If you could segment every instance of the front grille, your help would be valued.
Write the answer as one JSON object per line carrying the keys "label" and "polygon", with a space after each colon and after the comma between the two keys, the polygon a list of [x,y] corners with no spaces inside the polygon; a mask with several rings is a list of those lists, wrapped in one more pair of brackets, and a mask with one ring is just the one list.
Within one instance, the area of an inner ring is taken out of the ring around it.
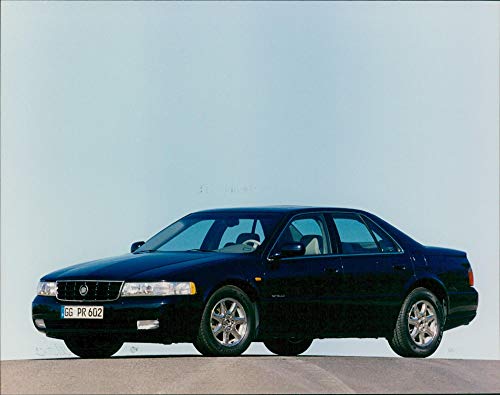
{"label": "front grille", "polygon": [[[57,281],[57,299],[64,301],[87,301],[91,302],[98,301],[112,301],[118,299],[123,281]],[[85,291],[85,288],[87,292],[82,295],[80,290]]]}

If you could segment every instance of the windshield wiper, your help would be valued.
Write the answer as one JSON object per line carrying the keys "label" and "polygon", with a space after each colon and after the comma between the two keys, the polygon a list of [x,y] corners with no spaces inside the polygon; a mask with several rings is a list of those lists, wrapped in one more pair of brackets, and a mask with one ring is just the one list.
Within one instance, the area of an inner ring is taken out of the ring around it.
{"label": "windshield wiper", "polygon": [[190,250],[186,250],[186,252],[190,252],[194,251],[201,252],[215,252],[214,250],[202,249],[188,249]]}
{"label": "windshield wiper", "polygon": [[137,251],[133,253],[149,253],[156,252],[158,251],[153,249],[149,249],[147,250]]}

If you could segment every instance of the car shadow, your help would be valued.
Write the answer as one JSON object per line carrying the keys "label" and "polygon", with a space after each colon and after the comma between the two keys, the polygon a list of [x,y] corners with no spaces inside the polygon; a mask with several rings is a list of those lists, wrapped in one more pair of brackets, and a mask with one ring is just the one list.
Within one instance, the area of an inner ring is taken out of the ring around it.
{"label": "car shadow", "polygon": [[[217,357],[208,357],[198,354],[181,354],[159,355],[144,355],[136,355],[114,356],[107,358],[98,358],[101,360],[112,360],[135,359],[184,359],[201,358],[199,359],[208,358],[253,358],[280,359],[287,358],[285,359],[304,358],[335,358],[339,359],[346,358],[354,358],[365,359],[382,358],[386,359],[391,357],[353,356],[321,355],[310,355],[288,356],[284,356],[264,354],[256,354],[242,355],[234,357],[227,357],[223,356]],[[38,360],[50,361],[61,360],[84,360],[86,359],[75,356],[76,357],[63,357],[43,358],[31,359],[35,361]]]}

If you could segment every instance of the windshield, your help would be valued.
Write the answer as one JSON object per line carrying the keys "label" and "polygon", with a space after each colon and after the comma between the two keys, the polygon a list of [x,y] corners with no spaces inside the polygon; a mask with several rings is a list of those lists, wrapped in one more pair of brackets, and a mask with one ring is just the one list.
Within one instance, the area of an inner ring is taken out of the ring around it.
{"label": "windshield", "polygon": [[275,213],[201,213],[189,215],[172,224],[154,236],[134,253],[150,252],[195,251],[229,253],[250,253],[262,249],[264,244],[274,230],[282,215]]}

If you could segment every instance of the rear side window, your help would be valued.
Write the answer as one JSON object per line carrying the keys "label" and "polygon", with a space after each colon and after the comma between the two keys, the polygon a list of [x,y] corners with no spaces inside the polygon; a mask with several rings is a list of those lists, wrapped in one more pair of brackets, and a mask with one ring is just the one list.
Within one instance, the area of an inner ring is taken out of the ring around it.
{"label": "rear side window", "polygon": [[342,249],[342,253],[347,254],[379,253],[380,251],[370,231],[360,217],[354,214],[334,214],[333,219],[339,235]]}
{"label": "rear side window", "polygon": [[386,232],[379,227],[376,223],[369,219],[365,217],[365,221],[375,237],[380,248],[382,252],[387,253],[400,251],[399,247],[398,247]]}

